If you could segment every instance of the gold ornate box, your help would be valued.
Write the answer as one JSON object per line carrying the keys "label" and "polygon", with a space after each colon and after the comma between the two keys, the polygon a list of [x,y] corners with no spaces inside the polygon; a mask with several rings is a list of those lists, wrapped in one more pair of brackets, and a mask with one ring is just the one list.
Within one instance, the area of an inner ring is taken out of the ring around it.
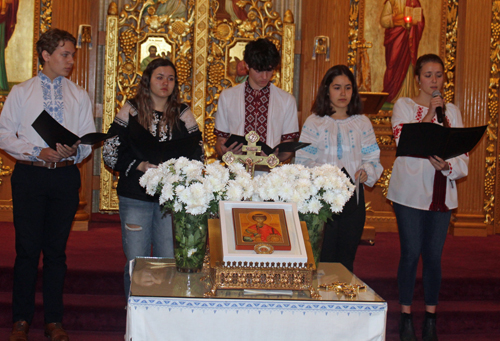
{"label": "gold ornate box", "polygon": [[307,264],[302,264],[292,263],[277,266],[273,263],[243,262],[236,262],[226,263],[223,261],[222,248],[222,241],[220,223],[219,219],[211,219],[209,223],[210,276],[212,287],[205,295],[209,297],[216,296],[217,290],[222,289],[245,289],[268,290],[302,290],[309,291],[312,298],[317,299],[321,298],[312,285],[313,274],[316,269],[313,256],[306,224],[301,221],[302,234],[303,234],[307,252]]}

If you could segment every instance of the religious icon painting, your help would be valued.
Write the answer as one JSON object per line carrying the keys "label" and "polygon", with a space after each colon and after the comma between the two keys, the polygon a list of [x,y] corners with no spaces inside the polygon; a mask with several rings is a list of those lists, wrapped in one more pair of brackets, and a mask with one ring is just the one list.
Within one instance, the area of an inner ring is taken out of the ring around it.
{"label": "religious icon painting", "polygon": [[256,244],[265,243],[272,245],[275,250],[281,250],[290,251],[291,247],[285,213],[283,209],[266,209],[244,208],[232,208],[233,224],[235,232],[235,250],[253,250]]}
{"label": "religious icon painting", "polygon": [[233,46],[229,47],[227,51],[226,61],[226,77],[230,79],[233,86],[245,82],[248,77],[248,71],[244,62],[243,57],[244,50],[247,44],[251,40],[247,39],[239,39],[235,41]]}

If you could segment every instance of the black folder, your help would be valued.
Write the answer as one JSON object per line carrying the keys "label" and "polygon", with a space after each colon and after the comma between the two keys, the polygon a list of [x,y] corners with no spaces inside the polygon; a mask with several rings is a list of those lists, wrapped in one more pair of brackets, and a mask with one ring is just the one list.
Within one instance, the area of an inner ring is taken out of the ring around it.
{"label": "black folder", "polygon": [[445,160],[452,158],[471,151],[480,140],[488,126],[483,126],[467,128],[448,128],[432,123],[424,123],[418,123],[404,124],[402,130],[397,149],[396,156],[407,156],[426,157],[436,155]]}
{"label": "black folder", "polygon": [[79,137],[67,129],[54,119],[47,111],[43,110],[37,118],[32,124],[32,126],[48,145],[52,149],[56,150],[56,144],[59,143],[65,145],[72,146],[79,140],[81,140],[81,144],[86,144],[93,145],[113,136],[109,136],[104,133],[89,133],[81,137]]}
{"label": "black folder", "polygon": [[[294,152],[307,146],[311,143],[299,142],[294,142],[292,141],[288,142],[284,142],[279,144],[273,148],[272,148],[263,142],[262,141],[258,141],[256,146],[260,146],[262,151],[267,155],[272,154],[275,150],[279,148],[279,152]],[[242,143],[245,145],[249,144],[243,136],[232,134],[225,143],[226,148],[230,146],[235,142]]]}
{"label": "black folder", "polygon": [[131,141],[130,145],[136,156],[142,160],[147,160],[153,164],[159,164],[173,158],[178,158],[182,156],[190,158],[194,157],[197,151],[200,147],[200,141],[202,141],[202,136],[201,132],[197,132],[190,134],[190,136],[170,141],[159,142],[156,138],[134,118],[130,117],[129,122],[129,137]]}

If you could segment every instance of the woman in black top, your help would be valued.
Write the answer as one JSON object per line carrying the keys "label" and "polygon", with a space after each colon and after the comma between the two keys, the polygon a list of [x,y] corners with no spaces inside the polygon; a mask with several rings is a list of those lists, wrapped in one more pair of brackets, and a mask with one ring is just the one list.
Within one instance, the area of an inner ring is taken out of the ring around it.
{"label": "woman in black top", "polygon": [[150,168],[156,168],[159,163],[182,156],[201,161],[203,155],[201,134],[196,121],[189,107],[180,101],[175,65],[168,59],[159,58],[150,62],[142,76],[136,97],[125,104],[116,116],[107,134],[116,136],[106,141],[103,148],[103,158],[106,165],[120,173],[117,190],[119,201],[119,209],[122,226],[122,243],[127,260],[124,276],[126,297],[128,298],[130,290],[129,261],[139,257],[151,257],[151,245],[153,248],[152,257],[173,257],[173,243],[170,213],[162,213],[157,197],[149,196],[139,183],[139,178]]}

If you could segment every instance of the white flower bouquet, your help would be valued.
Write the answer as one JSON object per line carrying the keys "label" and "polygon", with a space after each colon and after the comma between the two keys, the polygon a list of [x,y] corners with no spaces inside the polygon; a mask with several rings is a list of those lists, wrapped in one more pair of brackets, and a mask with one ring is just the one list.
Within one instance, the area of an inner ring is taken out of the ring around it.
{"label": "white flower bouquet", "polygon": [[293,202],[297,204],[299,213],[306,214],[315,214],[320,216],[322,220],[326,221],[333,213],[340,213],[343,207],[352,195],[355,187],[344,173],[336,166],[325,164],[318,167],[310,168],[297,164],[289,164],[274,169],[269,173],[257,178],[259,185],[256,191],[257,199],[264,201],[287,202]]}
{"label": "white flower bouquet", "polygon": [[205,253],[208,217],[217,215],[219,201],[224,200],[240,201],[251,198],[253,193],[253,183],[249,174],[245,172],[243,166],[237,164],[227,168],[218,163],[213,163],[205,166],[202,162],[181,157],[177,159],[172,159],[159,165],[158,168],[150,169],[140,178],[140,185],[145,188],[147,193],[153,196],[157,195],[161,206],[172,213],[174,226],[174,252],[178,271],[198,271],[202,266]]}
{"label": "white flower bouquet", "polygon": [[344,173],[336,166],[325,164],[318,167],[310,168],[297,164],[289,164],[274,169],[269,173],[255,179],[260,183],[254,199],[261,201],[292,202],[297,204],[300,219],[306,222],[316,264],[318,262],[322,244],[324,224],[333,214],[340,213],[345,204],[353,194],[355,187]]}

